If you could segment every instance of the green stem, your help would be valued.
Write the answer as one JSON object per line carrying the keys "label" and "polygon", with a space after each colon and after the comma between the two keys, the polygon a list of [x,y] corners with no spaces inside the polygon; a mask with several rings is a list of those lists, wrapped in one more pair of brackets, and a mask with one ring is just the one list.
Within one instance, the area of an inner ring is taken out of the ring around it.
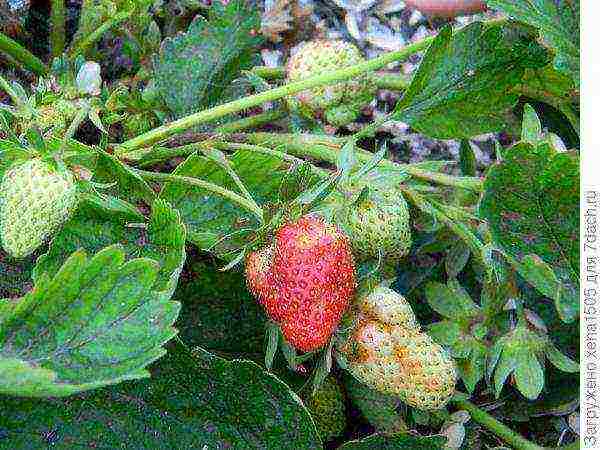
{"label": "green stem", "polygon": [[242,131],[247,129],[256,128],[266,124],[271,123],[286,116],[284,110],[274,110],[272,111],[268,111],[255,115],[228,123],[218,127],[214,130],[218,133],[232,133]]}
{"label": "green stem", "polygon": [[[400,90],[406,89],[410,83],[407,77],[399,74],[391,73],[377,73],[373,80],[375,84],[379,89]],[[277,67],[255,66],[252,70],[255,74],[266,80],[278,80],[285,79],[286,76],[284,67]]]}
{"label": "green stem", "polygon": [[286,76],[284,67],[274,67],[260,66],[256,66],[252,68],[252,72],[262,78],[266,80],[273,80],[284,79]]}
{"label": "green stem", "polygon": [[44,75],[49,71],[42,61],[18,43],[0,32],[0,50],[8,55],[25,68],[39,75]]}
{"label": "green stem", "polygon": [[410,84],[410,79],[404,75],[393,73],[377,73],[374,79],[376,86],[380,89],[384,89],[396,91],[402,91],[407,89]]}
{"label": "green stem", "polygon": [[363,73],[379,69],[392,62],[403,60],[411,55],[427,48],[431,42],[433,38],[429,37],[407,46],[401,50],[389,53],[353,66],[340,69],[258,93],[241,99],[230,102],[181,118],[120,144],[116,149],[115,154],[119,155],[138,148],[149,146],[200,124],[210,122],[227,115],[241,111],[309,89],[353,78]]}
{"label": "green stem", "polygon": [[[464,223],[453,220],[445,211],[434,206],[423,196],[407,186],[402,185],[401,189],[407,198],[419,209],[423,212],[433,217],[437,220],[445,225],[464,241],[467,246],[471,249],[472,255],[480,261],[483,259],[483,244]],[[439,202],[438,205],[443,206]]]}
{"label": "green stem", "polygon": [[53,57],[57,57],[61,55],[65,48],[66,37],[65,36],[65,23],[66,19],[65,0],[51,0],[51,28],[50,33],[51,53]]}
{"label": "green stem", "polygon": [[238,194],[222,187],[206,181],[196,178],[155,172],[151,172],[138,169],[132,168],[138,175],[147,180],[165,182],[172,182],[193,185],[204,189],[220,196],[234,203],[252,213],[261,221],[263,220],[263,210],[253,202]]}
{"label": "green stem", "polygon": [[452,400],[452,403],[457,407],[468,412],[473,420],[491,431],[505,442],[513,447],[517,450],[542,450],[543,448],[526,439],[497,420],[491,415],[481,409],[471,402],[464,400]]}
{"label": "green stem", "polygon": [[73,58],[88,51],[107,31],[125,21],[132,15],[134,9],[118,13],[111,19],[105,22],[82,40],[74,47],[69,52],[69,56]]}
{"label": "green stem", "polygon": [[[302,134],[298,135],[289,134],[256,133],[246,134],[248,143],[271,146],[276,145],[281,147],[287,152],[299,157],[310,157],[335,164],[339,152],[345,141],[343,138],[315,135]],[[458,177],[436,172],[430,172],[411,165],[397,164],[388,160],[381,161],[382,167],[388,167],[403,170],[415,178],[443,185],[462,188],[477,192],[482,191],[482,181],[476,177]],[[357,156],[359,160],[364,163],[370,160],[373,156],[369,151],[358,149]]]}

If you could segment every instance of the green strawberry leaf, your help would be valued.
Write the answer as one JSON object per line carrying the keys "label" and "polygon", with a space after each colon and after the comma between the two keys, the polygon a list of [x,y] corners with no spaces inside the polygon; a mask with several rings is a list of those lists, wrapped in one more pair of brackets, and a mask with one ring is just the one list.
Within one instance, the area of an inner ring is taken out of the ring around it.
{"label": "green strawberry leaf", "polygon": [[447,285],[436,282],[429,282],[425,287],[425,295],[430,306],[441,315],[447,318],[458,321],[462,319],[468,318],[478,313],[479,308],[464,289],[454,280],[450,280]]}
{"label": "green strawberry leaf", "polygon": [[228,448],[281,448],[282,442],[303,449],[321,449],[322,445],[310,415],[296,394],[274,376],[266,372],[253,362],[240,360],[230,362],[199,349],[191,353],[178,346],[150,369],[153,377],[63,399],[33,400],[0,396],[0,406],[3,411],[0,421],[3,437],[2,444],[9,448],[46,448],[50,441],[53,449],[88,448],[92,447],[133,449]]}
{"label": "green strawberry leaf", "polygon": [[360,411],[366,420],[380,432],[387,434],[405,432],[407,427],[402,414],[400,412],[400,400],[393,396],[384,394],[372,389],[360,382],[350,375],[345,375],[344,382],[347,392],[352,402]]}
{"label": "green strawberry leaf", "polygon": [[542,125],[539,118],[531,105],[525,103],[524,107],[523,120],[521,137],[521,141],[529,143],[533,145],[539,144],[542,139]]}
{"label": "green strawberry leaf", "polygon": [[[166,183],[161,191],[160,196],[178,209],[187,228],[188,240],[203,250],[210,251],[220,256],[238,247],[245,242],[240,236],[256,229],[259,224],[255,217],[224,198],[212,194],[201,188],[180,183]],[[277,200],[278,190],[287,168],[286,162],[274,156],[245,151],[239,151],[230,157],[231,166],[254,198],[259,204]],[[187,160],[178,166],[173,174],[198,178],[226,188],[232,191],[239,192],[234,182],[220,166],[204,157],[192,154]]]}
{"label": "green strawberry leaf", "polygon": [[454,33],[449,27],[444,28],[431,44],[409,87],[396,107],[394,117],[408,123],[418,131],[431,137],[446,139],[451,138],[467,138],[487,132],[505,130],[513,126],[514,120],[510,109],[517,103],[518,95],[510,91],[521,81],[526,68],[542,67],[546,64],[547,56],[545,50],[535,42],[535,36],[514,24],[486,26],[477,21]]}
{"label": "green strawberry leaf", "polygon": [[182,303],[182,312],[175,326],[179,331],[179,336],[184,343],[191,346],[200,346],[210,352],[235,356],[243,354],[259,354],[263,352],[264,333],[266,319],[261,307],[247,290],[243,274],[235,272],[223,272],[205,262],[193,262],[186,270],[186,283],[182,283],[175,292],[173,299]]}
{"label": "green strawberry leaf", "polygon": [[537,399],[543,389],[544,383],[544,370],[537,357],[526,351],[518,351],[516,357],[516,364],[514,374],[516,386],[521,393],[527,398],[531,400]]}
{"label": "green strawberry leaf", "polygon": [[0,330],[0,392],[11,395],[40,397],[49,396],[63,396],[131,379],[146,377],[149,373],[143,368],[165,354],[162,345],[174,336],[176,331],[172,326],[179,311],[179,304],[169,301],[170,295],[153,290],[159,271],[158,263],[148,258],[139,258],[126,261],[126,255],[117,245],[103,249],[91,258],[82,251],[74,252],[53,275],[39,274],[34,289],[10,308],[2,318]]}
{"label": "green strawberry leaf", "polygon": [[105,152],[97,150],[97,154],[96,165],[92,168],[94,175],[93,181],[100,183],[113,183],[116,185],[107,191],[116,196],[133,202],[142,200],[150,204],[157,196],[145,180],[144,180],[130,168],[124,164],[117,158]]}
{"label": "green strawberry leaf", "polygon": [[162,200],[157,200],[153,205],[148,223],[135,226],[128,226],[132,218],[127,214],[116,214],[114,210],[106,209],[95,203],[85,202],[81,204],[76,214],[61,230],[54,238],[47,254],[40,257],[34,271],[34,277],[36,281],[45,275],[50,276],[57,272],[66,259],[76,250],[83,249],[90,253],[95,253],[108,246],[118,243],[129,258],[150,258],[160,265],[154,288],[170,296],[175,288],[185,260],[185,230],[177,212]]}
{"label": "green strawberry leaf", "polygon": [[435,341],[441,345],[449,347],[452,347],[463,337],[460,325],[456,322],[451,320],[443,320],[429,325],[428,326],[428,333]]}
{"label": "green strawberry leaf", "polygon": [[578,88],[580,75],[580,52],[579,48],[580,32],[579,22],[580,18],[579,0],[488,0],[487,4],[491,8],[497,9],[518,20],[540,29],[542,38],[556,53],[554,64],[558,70],[570,76]]}
{"label": "green strawberry leaf", "polygon": [[[550,147],[544,144],[536,146],[520,143],[505,152],[503,161],[490,168],[484,186],[484,193],[480,206],[480,214],[488,221],[493,240],[503,251],[523,264],[525,256],[535,254],[551,267],[562,286],[556,302],[557,311],[564,321],[573,321],[577,315],[579,307],[579,159],[577,155],[566,153],[557,153]],[[523,272],[528,280],[548,293],[552,286],[552,277],[547,277],[547,271],[529,257]]]}
{"label": "green strawberry leaf", "polygon": [[470,354],[468,358],[456,360],[458,370],[460,378],[462,379],[469,393],[473,393],[478,382],[484,378],[487,355],[488,354],[486,346],[473,340]]}
{"label": "green strawberry leaf", "polygon": [[564,372],[568,372],[572,373],[580,371],[579,364],[569,358],[559,351],[558,348],[549,342],[545,349],[545,355],[547,358],[555,367]]}
{"label": "green strawberry leaf", "polygon": [[525,255],[520,262],[512,260],[513,265],[521,276],[541,293],[547,297],[554,299],[556,301],[560,301],[561,285],[554,272],[551,267],[547,264],[537,255]]}
{"label": "green strawberry leaf", "polygon": [[471,255],[471,252],[468,246],[461,240],[456,240],[456,242],[449,248],[444,261],[447,275],[451,279],[456,277],[465,267]]}
{"label": "green strawberry leaf", "polygon": [[403,434],[399,434],[390,436],[375,434],[366,438],[347,442],[338,449],[343,450],[371,450],[375,449],[388,450],[441,450],[445,449],[446,438],[441,436],[427,437],[414,436]]}
{"label": "green strawberry leaf", "polygon": [[229,2],[212,2],[208,20],[198,14],[191,24],[187,32],[165,40],[162,44],[160,53],[154,58],[154,77],[158,91],[168,107],[177,117],[192,113],[223,102],[223,98],[234,79],[240,75],[242,70],[251,69],[262,37],[255,31],[260,29],[260,18],[257,8],[252,6],[247,0],[233,0]]}

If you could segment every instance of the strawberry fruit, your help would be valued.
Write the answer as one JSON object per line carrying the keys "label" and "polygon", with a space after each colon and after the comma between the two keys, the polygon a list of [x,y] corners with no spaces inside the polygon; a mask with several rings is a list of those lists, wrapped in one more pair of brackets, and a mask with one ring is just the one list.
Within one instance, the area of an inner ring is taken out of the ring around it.
{"label": "strawberry fruit", "polygon": [[336,329],[355,291],[355,267],[348,240],[345,234],[333,225],[326,223],[319,216],[309,215],[284,225],[277,231],[272,249],[267,248],[250,254],[246,261],[246,277],[249,288],[263,306],[271,319],[280,324],[282,332],[288,343],[297,349],[306,352],[321,348],[326,344]]}
{"label": "strawberry fruit", "polygon": [[29,256],[57,231],[68,218],[77,205],[77,189],[73,175],[68,170],[57,171],[49,164],[38,159],[32,159],[9,170],[4,176],[0,186],[0,237],[3,247],[7,253],[16,258],[23,258]]}

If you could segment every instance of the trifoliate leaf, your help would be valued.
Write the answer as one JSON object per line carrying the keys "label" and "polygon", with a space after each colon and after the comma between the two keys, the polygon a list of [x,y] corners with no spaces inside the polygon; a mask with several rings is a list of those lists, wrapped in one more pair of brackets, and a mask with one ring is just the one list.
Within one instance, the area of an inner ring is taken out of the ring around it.
{"label": "trifoliate leaf", "polygon": [[221,103],[226,89],[243,70],[251,68],[261,39],[256,31],[260,29],[260,19],[256,7],[251,6],[247,0],[234,0],[229,2],[213,1],[207,20],[199,14],[194,20],[187,32],[165,40],[159,54],[154,60],[154,71],[156,86],[168,108],[178,117]]}
{"label": "trifoliate leaf", "polygon": [[0,334],[0,392],[11,395],[36,397],[63,396],[119,382],[149,376],[144,367],[164,355],[162,345],[174,336],[177,331],[172,327],[179,310],[179,304],[169,301],[169,297],[153,290],[159,270],[158,262],[145,258],[126,260],[126,255],[117,245],[105,248],[90,258],[82,250],[73,253],[53,276],[45,275],[39,276],[34,289],[19,301],[3,318]]}
{"label": "trifoliate leaf", "polygon": [[579,0],[488,0],[487,5],[491,8],[500,10],[518,20],[538,28],[544,41],[556,52],[554,64],[558,70],[567,74],[571,77],[577,86],[579,86],[580,68],[580,48],[579,44],[580,38],[580,11]]}
{"label": "trifoliate leaf", "polygon": [[535,42],[535,36],[514,24],[485,26],[477,21],[454,33],[449,27],[443,29],[431,44],[409,87],[396,107],[394,117],[409,123],[420,132],[434,138],[467,138],[487,132],[504,130],[512,127],[514,120],[510,111],[519,97],[511,91],[521,80],[526,68],[542,67],[547,61],[547,55],[544,49]]}
{"label": "trifoliate leaf", "polygon": [[493,241],[507,253],[521,262],[526,255],[535,254],[552,267],[562,287],[556,305],[560,317],[565,321],[571,321],[578,315],[579,305],[579,157],[570,153],[557,153],[547,145],[532,146],[521,142],[505,152],[503,162],[490,167],[484,186],[484,193],[480,207],[480,214],[488,221]]}
{"label": "trifoliate leaf", "polygon": [[270,449],[290,447],[309,450],[322,449],[322,444],[308,411],[296,394],[281,381],[252,362],[243,360],[228,361],[198,349],[191,353],[177,346],[150,370],[153,377],[74,396],[67,399],[33,400],[0,396],[2,445],[12,449],[31,449],[51,447],[58,450],[78,448],[131,449],[214,449],[221,448],[244,449],[257,448]]}

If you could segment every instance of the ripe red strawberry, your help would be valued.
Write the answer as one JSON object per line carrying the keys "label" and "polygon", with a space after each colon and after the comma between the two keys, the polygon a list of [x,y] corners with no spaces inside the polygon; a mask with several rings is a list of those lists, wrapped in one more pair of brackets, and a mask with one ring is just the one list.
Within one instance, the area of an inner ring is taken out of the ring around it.
{"label": "ripe red strawberry", "polygon": [[274,249],[273,244],[258,251],[252,252],[247,256],[245,265],[247,285],[250,291],[257,299],[262,306],[266,309],[267,313],[272,320],[277,321],[281,320],[285,314],[284,304],[278,302],[273,276],[271,268]]}
{"label": "ripe red strawberry", "polygon": [[270,318],[280,324],[284,337],[296,349],[307,352],[323,347],[336,329],[355,291],[354,263],[348,239],[338,228],[325,222],[317,216],[309,215],[281,227],[276,234],[273,251],[264,249],[249,256],[246,262],[246,274],[249,288],[265,308]]}

